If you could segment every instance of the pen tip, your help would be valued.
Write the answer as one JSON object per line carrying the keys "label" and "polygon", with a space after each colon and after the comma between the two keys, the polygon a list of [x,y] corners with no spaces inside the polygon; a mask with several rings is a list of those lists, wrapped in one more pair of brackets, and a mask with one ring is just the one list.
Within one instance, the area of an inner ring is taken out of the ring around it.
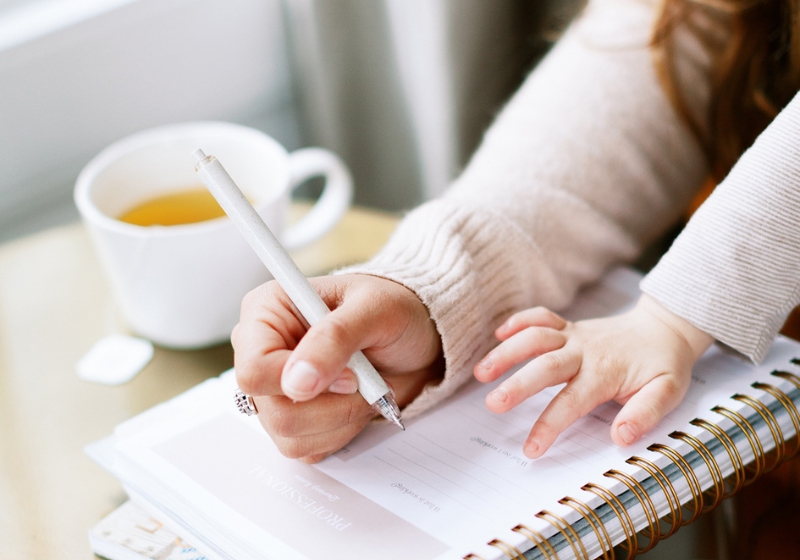
{"label": "pen tip", "polygon": [[387,394],[373,403],[373,407],[386,419],[397,426],[403,431],[406,431],[402,421],[399,408],[391,395]]}

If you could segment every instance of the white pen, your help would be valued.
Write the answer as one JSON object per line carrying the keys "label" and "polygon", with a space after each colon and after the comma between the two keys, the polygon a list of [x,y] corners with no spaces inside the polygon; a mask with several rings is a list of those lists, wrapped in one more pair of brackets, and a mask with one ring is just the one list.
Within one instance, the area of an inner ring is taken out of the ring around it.
{"label": "white pen", "polygon": [[[207,156],[201,148],[192,152],[197,162],[195,170],[202,181],[257,254],[274,278],[296,306],[311,327],[328,314],[330,310],[220,163],[214,156]],[[347,365],[356,374],[359,391],[366,401],[388,420],[404,430],[399,409],[388,386],[362,352],[358,351],[352,356]]]}

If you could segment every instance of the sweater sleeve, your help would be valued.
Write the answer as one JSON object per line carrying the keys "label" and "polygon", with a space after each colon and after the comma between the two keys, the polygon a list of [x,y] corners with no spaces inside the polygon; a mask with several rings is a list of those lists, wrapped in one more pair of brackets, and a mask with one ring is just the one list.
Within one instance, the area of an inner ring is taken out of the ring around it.
{"label": "sweater sleeve", "polygon": [[669,250],[642,282],[642,289],[669,309],[730,347],[757,362],[763,358],[791,310],[800,303],[800,94],[798,94],[757,139],[695,214]]}
{"label": "sweater sleeve", "polygon": [[[404,412],[409,417],[447,396],[472,375],[473,364],[496,343],[492,331],[513,312],[539,304],[558,310],[568,305],[580,287],[598,279],[611,265],[634,260],[646,245],[675,223],[708,172],[702,151],[665,96],[655,74],[648,45],[655,4],[633,0],[595,0],[530,75],[487,132],[469,165],[443,196],[420,206],[405,217],[383,250],[370,262],[346,270],[389,278],[413,290],[427,306],[442,338],[446,367],[445,380],[427,388]],[[702,76],[705,60],[701,53],[685,57],[684,71]],[[704,79],[697,79],[698,86],[688,100],[694,109],[702,112]]]}

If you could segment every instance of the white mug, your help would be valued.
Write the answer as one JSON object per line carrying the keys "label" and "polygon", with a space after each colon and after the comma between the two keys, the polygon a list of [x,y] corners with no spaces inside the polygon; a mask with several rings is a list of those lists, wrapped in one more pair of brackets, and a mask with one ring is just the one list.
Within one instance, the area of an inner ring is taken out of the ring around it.
{"label": "white mug", "polygon": [[[340,221],[350,205],[353,185],[349,171],[339,158],[324,149],[308,148],[288,153],[279,143],[258,130],[224,122],[195,122],[160,127],[131,135],[108,146],[85,166],[76,181],[74,199],[105,269],[125,321],[133,332],[163,346],[186,349],[206,347],[227,340],[237,321],[242,298],[249,290],[270,279],[269,273],[227,216],[195,223],[165,226],[140,226],[120,221],[119,217],[141,203],[172,192],[202,186],[194,171],[193,151],[199,148],[218,158],[287,250],[297,249],[321,237]],[[325,185],[318,201],[296,224],[286,228],[291,192],[308,178],[325,176]]]}

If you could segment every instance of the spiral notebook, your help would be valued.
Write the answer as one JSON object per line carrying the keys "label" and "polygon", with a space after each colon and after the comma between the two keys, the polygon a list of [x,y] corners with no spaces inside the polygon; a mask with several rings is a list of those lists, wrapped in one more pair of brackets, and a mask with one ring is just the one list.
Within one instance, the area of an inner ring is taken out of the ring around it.
{"label": "spiral notebook", "polygon": [[[621,450],[610,441],[609,427],[620,406],[610,403],[598,407],[563,434],[543,457],[532,462],[520,452],[532,422],[560,387],[549,389],[503,416],[487,412],[482,400],[495,384],[470,383],[438,408],[408,422],[406,433],[378,421],[336,454],[313,466],[282,457],[256,420],[237,413],[231,401],[235,381],[229,372],[119,426],[113,437],[86,450],[120,479],[131,498],[212,559],[298,558],[533,559],[611,558],[615,545],[633,552],[646,550],[796,452],[800,427],[800,344],[780,337],[760,367],[717,348],[710,349],[696,365],[687,399],[638,444]],[[638,294],[638,274],[621,268],[582,294],[566,315],[573,319],[617,313],[629,307]]]}

